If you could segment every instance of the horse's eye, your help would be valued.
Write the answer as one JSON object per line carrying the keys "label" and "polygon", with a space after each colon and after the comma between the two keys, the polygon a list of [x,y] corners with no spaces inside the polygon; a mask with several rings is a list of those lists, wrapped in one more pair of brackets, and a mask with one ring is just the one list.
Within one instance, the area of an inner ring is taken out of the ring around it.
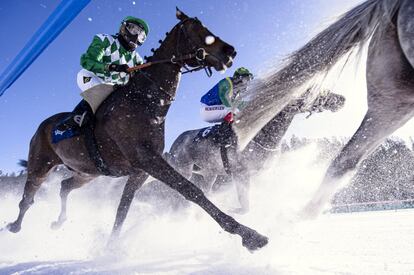
{"label": "horse's eye", "polygon": [[207,36],[206,36],[205,40],[205,44],[208,45],[212,45],[215,41],[215,37],[210,35],[209,35]]}

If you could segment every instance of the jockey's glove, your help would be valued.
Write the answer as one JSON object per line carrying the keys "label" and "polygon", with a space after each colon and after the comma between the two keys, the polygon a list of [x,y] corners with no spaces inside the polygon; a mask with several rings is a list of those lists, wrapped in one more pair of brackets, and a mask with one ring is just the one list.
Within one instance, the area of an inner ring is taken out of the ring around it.
{"label": "jockey's glove", "polygon": [[121,72],[128,73],[129,66],[125,64],[119,65],[121,64],[108,64],[107,67],[107,71],[111,72],[115,71],[116,72]]}

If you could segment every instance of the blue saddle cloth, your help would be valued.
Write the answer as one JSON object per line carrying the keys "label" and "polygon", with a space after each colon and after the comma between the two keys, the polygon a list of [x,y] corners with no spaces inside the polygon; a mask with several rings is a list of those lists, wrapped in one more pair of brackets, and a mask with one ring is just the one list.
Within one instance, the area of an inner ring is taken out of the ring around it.
{"label": "blue saddle cloth", "polygon": [[60,125],[69,117],[65,117],[55,125],[52,129],[52,134],[51,132],[52,138],[52,143],[56,144],[63,140],[78,136],[82,135],[79,127],[73,128],[73,127],[68,129],[64,131],[61,131],[57,129],[59,125]]}
{"label": "blue saddle cloth", "polygon": [[207,138],[213,137],[217,134],[220,124],[215,124],[215,125],[208,127],[200,129],[195,138],[194,137],[194,142],[197,142],[204,139],[209,139]]}

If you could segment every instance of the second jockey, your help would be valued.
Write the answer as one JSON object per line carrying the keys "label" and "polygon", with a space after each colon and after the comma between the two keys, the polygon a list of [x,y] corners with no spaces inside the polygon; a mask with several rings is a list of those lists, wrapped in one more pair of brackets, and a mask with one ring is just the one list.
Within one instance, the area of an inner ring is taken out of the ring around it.
{"label": "second jockey", "polygon": [[244,93],[247,90],[248,84],[253,78],[253,76],[248,69],[241,67],[235,70],[234,76],[225,78],[220,81],[211,89],[200,98],[201,106],[200,113],[203,120],[210,123],[221,123],[219,131],[220,135],[218,142],[228,143],[232,132],[231,125],[233,121],[235,113],[242,107],[243,103],[240,99],[240,95]]}

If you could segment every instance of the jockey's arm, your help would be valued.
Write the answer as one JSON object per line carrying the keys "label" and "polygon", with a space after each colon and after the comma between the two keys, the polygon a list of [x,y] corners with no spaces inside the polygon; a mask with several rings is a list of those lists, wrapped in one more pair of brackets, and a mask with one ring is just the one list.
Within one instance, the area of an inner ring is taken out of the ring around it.
{"label": "jockey's arm", "polygon": [[233,86],[232,82],[230,78],[225,78],[218,83],[218,94],[221,101],[224,106],[228,107],[232,107],[232,100],[233,90]]}
{"label": "jockey's arm", "polygon": [[88,48],[86,52],[86,53],[81,56],[81,66],[85,69],[94,73],[105,73],[106,71],[106,65],[103,61],[102,59],[104,54],[105,47],[104,43],[99,37],[95,35],[92,42]]}

